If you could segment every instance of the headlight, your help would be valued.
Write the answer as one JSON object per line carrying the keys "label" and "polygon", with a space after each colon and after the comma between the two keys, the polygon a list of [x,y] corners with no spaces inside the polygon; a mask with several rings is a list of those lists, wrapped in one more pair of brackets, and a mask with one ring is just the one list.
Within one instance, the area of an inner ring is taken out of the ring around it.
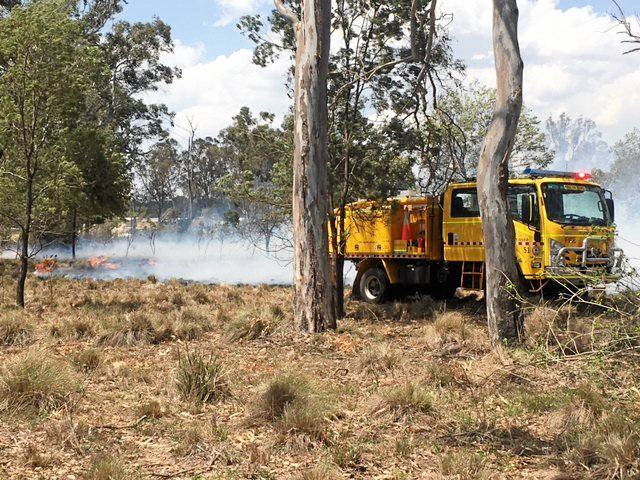
{"label": "headlight", "polygon": [[560,242],[553,239],[551,239],[549,243],[549,247],[551,260],[553,262],[558,256],[560,252],[564,247],[564,246],[565,245]]}

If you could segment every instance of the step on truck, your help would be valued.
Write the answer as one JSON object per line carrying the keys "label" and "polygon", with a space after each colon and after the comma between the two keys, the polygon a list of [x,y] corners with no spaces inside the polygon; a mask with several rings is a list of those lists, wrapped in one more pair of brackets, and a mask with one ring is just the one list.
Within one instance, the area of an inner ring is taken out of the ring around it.
{"label": "step on truck", "polygon": [[[439,296],[453,295],[457,291],[483,292],[485,285],[484,246],[476,182],[451,184],[441,196],[402,196],[382,202],[360,201],[348,205],[345,212],[344,258],[355,263],[357,272],[353,288],[353,296],[372,303],[380,303],[387,299],[392,286],[408,289],[421,288]],[[520,274],[533,293],[553,285],[583,286],[590,283],[608,283],[618,279],[623,253],[615,244],[614,203],[611,193],[592,181],[589,174],[526,169],[522,176],[509,180],[508,201],[516,233],[516,259]]]}

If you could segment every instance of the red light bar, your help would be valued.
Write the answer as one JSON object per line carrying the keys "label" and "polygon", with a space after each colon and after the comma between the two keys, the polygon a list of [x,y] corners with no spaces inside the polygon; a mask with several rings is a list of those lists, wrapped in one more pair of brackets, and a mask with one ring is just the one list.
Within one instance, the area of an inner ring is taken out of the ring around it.
{"label": "red light bar", "polygon": [[578,172],[574,174],[574,178],[581,180],[590,180],[592,177],[590,173],[584,172]]}
{"label": "red light bar", "polygon": [[527,168],[523,173],[524,175],[529,176],[533,178],[556,177],[572,178],[574,179],[587,181],[592,179],[592,175],[590,173],[582,171],[583,172],[567,172],[559,171],[543,170]]}

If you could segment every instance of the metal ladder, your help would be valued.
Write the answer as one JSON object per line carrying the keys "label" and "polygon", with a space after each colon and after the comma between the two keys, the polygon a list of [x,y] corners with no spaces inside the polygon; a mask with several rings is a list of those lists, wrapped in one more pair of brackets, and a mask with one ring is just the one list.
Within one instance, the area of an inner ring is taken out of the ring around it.
{"label": "metal ladder", "polygon": [[463,262],[461,280],[461,287],[466,289],[475,290],[483,290],[484,286],[485,266],[484,262]]}

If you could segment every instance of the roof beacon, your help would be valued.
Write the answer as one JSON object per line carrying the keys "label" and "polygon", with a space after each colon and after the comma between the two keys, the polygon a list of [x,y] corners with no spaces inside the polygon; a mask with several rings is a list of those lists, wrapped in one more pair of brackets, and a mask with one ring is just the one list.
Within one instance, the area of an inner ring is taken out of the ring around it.
{"label": "roof beacon", "polygon": [[569,172],[546,170],[526,168],[523,173],[526,176],[533,178],[555,177],[568,178],[573,178],[579,180],[583,180],[587,181],[592,179],[591,174],[583,171],[579,172]]}

